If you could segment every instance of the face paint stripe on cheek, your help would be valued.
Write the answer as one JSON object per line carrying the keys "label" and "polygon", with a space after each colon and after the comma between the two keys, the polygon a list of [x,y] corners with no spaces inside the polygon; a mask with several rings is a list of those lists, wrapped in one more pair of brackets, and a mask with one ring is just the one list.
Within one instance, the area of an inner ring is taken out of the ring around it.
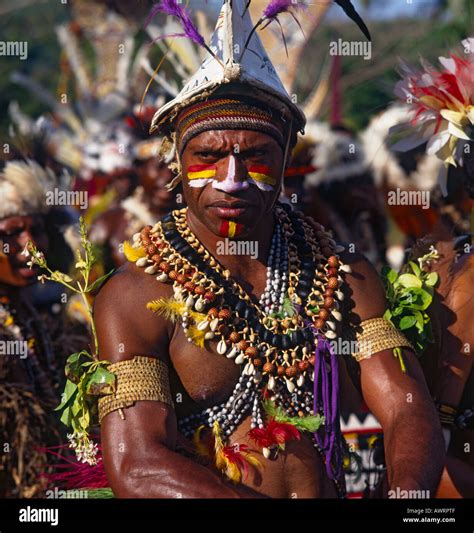
{"label": "face paint stripe on cheek", "polygon": [[189,187],[194,188],[201,188],[214,181],[213,177],[208,179],[194,179],[189,181]]}
{"label": "face paint stripe on cheek", "polygon": [[200,179],[207,179],[215,177],[216,173],[216,165],[192,165],[188,167],[188,171],[187,176],[190,181]]}
{"label": "face paint stripe on cheek", "polygon": [[248,168],[248,174],[253,180],[261,182],[272,186],[276,185],[276,179],[270,175],[271,171],[270,167],[263,165],[253,165]]}

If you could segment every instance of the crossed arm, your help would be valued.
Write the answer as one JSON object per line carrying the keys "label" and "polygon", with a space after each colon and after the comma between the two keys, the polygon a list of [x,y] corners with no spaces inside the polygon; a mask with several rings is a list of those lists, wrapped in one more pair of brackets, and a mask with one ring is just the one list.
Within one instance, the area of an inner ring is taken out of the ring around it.
{"label": "crossed arm", "polygon": [[[263,495],[241,485],[231,485],[212,470],[180,454],[175,451],[178,437],[176,417],[173,409],[164,403],[141,401],[125,411],[125,421],[115,412],[109,413],[102,422],[101,433],[105,468],[114,493],[121,497],[179,498],[259,498]],[[440,425],[420,368],[413,353],[405,349],[404,357],[407,370],[404,374],[390,349],[361,362],[361,382],[364,398],[369,408],[381,423],[384,430],[389,484],[402,490],[421,489],[435,491],[444,463],[444,449]],[[164,289],[150,276],[145,276],[133,265],[128,264],[107,282],[97,297],[94,310],[97,327],[100,357],[115,362],[137,355],[157,357],[169,365],[168,346],[172,334],[167,323],[146,310],[146,302],[168,294],[161,293]],[[355,260],[352,265],[353,273],[347,277],[355,306],[353,310],[363,320],[382,316],[386,305],[382,287],[376,273],[365,261]]]}
{"label": "crossed arm", "polygon": [[[398,487],[402,490],[429,490],[433,498],[440,478],[445,459],[443,439],[439,419],[432,401],[421,369],[413,352],[405,348],[402,352],[407,372],[402,372],[399,361],[393,354],[392,350],[386,350],[360,362],[362,394],[367,405],[383,427],[389,486],[393,489]],[[346,277],[351,293],[351,298],[355,306],[352,311],[363,321],[371,318],[382,317],[386,308],[386,302],[382,285],[375,270],[367,261],[354,257],[351,265],[353,273]],[[346,262],[351,263],[350,257],[345,257]]]}
{"label": "crossed arm", "polygon": [[[241,485],[230,484],[212,470],[180,454],[175,451],[178,437],[176,416],[174,411],[168,404],[152,401],[140,401],[125,410],[125,421],[116,410],[106,415],[101,424],[101,437],[105,469],[112,488],[116,496],[126,498],[258,498],[263,496]],[[168,355],[168,341],[172,337],[167,324],[146,309],[146,302],[168,294],[159,293],[164,289],[150,276],[144,276],[134,265],[126,264],[103,287],[95,301],[94,312],[97,327],[100,358],[116,362],[139,355],[159,358],[169,365]]]}

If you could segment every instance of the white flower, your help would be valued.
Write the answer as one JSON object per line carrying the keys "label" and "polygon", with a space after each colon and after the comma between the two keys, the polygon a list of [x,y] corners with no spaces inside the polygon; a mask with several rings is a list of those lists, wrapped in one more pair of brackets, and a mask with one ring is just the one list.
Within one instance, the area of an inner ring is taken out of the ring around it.
{"label": "white flower", "polygon": [[435,245],[431,245],[429,249],[429,253],[417,259],[421,270],[424,270],[425,267],[430,265],[433,262],[437,261],[440,257],[438,252],[434,246]]}
{"label": "white flower", "polygon": [[23,256],[28,257],[30,256],[29,248],[28,250],[29,243],[27,243],[24,248],[22,252],[21,251],[21,255],[25,255]]}
{"label": "white flower", "polygon": [[70,442],[69,447],[73,448],[76,453],[76,457],[79,462],[86,463],[92,466],[96,465],[98,462],[97,454],[98,450],[97,444],[92,442],[88,437],[87,433],[81,433],[75,432],[72,434],[68,434],[67,437]]}

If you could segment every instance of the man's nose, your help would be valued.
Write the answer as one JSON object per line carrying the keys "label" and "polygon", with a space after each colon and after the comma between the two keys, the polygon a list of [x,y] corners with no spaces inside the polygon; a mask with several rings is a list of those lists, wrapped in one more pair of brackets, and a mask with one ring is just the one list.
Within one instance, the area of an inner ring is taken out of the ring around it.
{"label": "man's nose", "polygon": [[245,165],[241,164],[234,155],[230,155],[228,159],[227,173],[223,181],[214,181],[212,186],[216,189],[226,193],[233,193],[245,190],[250,186],[247,180],[247,170]]}

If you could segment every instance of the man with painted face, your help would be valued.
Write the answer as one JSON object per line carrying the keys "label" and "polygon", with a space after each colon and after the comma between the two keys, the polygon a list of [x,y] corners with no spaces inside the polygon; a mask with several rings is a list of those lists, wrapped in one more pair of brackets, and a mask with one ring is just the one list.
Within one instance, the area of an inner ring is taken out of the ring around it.
{"label": "man with painted face", "polygon": [[[286,93],[255,32],[250,39],[251,22],[242,2],[225,2],[210,47],[212,53],[177,97],[157,112],[152,128],[168,136],[177,153],[175,185],[181,179],[187,208],[169,214],[154,226],[145,227],[125,249],[129,262],[104,285],[94,303],[100,357],[112,362],[109,368],[117,377],[116,391],[98,400],[105,470],[114,493],[119,497],[308,498],[344,496],[343,464],[344,448],[339,428],[338,404],[348,369],[354,372],[354,383],[384,428],[390,485],[402,489],[434,490],[443,466],[442,434],[419,367],[407,340],[382,318],[387,305],[376,273],[362,257],[346,253],[318,223],[278,202],[284,171],[297,131],[304,128],[304,116]],[[243,244],[256,243],[256,257],[245,253]],[[402,347],[403,366],[392,353],[394,347]]]}
{"label": "man with painted face", "polygon": [[55,337],[58,328],[62,329],[58,315],[47,323],[45,314],[40,314],[32,303],[30,291],[40,273],[37,267],[28,268],[30,259],[24,252],[27,243],[31,242],[46,253],[55,246],[49,236],[52,227],[50,207],[46,205],[45,192],[56,183],[52,170],[43,168],[35,160],[18,160],[7,161],[0,175],[0,421],[0,438],[4,445],[0,471],[0,497],[38,497],[44,489],[44,480],[41,475],[48,472],[50,460],[44,451],[44,447],[59,444],[60,423],[51,410],[58,404],[60,380],[61,352],[54,340],[67,349],[63,338]]}

